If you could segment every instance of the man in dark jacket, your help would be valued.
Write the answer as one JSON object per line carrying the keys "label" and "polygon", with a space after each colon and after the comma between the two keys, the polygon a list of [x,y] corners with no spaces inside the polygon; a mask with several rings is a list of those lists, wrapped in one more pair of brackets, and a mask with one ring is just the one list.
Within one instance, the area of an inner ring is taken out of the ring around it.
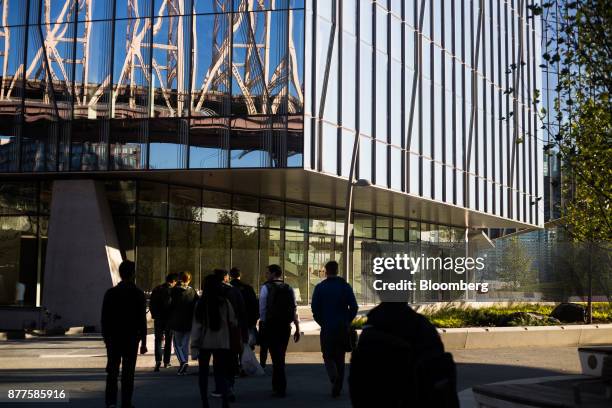
{"label": "man in dark jacket", "polygon": [[330,260],[325,266],[326,278],[314,288],[311,306],[315,321],[321,326],[320,339],[321,348],[326,369],[332,385],[332,396],[337,397],[340,393],[344,382],[345,360],[345,353],[351,350],[350,346],[351,342],[350,336],[351,324],[357,313],[358,308],[355,296],[351,286],[342,278],[338,276],[338,263]]}
{"label": "man in dark jacket", "polygon": [[408,304],[396,302],[383,302],[368,313],[367,323],[362,332],[356,349],[352,354],[349,378],[349,387],[352,404],[354,408],[367,408],[375,406],[395,407],[399,408],[420,407],[459,408],[456,390],[456,369],[451,355],[444,352],[444,347],[436,328],[423,316],[412,310]]}
{"label": "man in dark jacket", "polygon": [[171,310],[169,324],[170,329],[173,330],[175,352],[180,364],[176,375],[184,375],[188,368],[189,348],[190,344],[189,339],[192,325],[194,308],[198,298],[196,291],[190,286],[191,280],[191,273],[186,271],[179,274],[179,283],[171,289]]}
{"label": "man in dark jacket", "polygon": [[135,286],[135,264],[130,261],[123,261],[119,268],[120,283],[106,292],[103,302],[101,321],[102,334],[107,350],[107,363],[106,370],[107,374],[105,400],[107,407],[115,407],[117,403],[117,383],[120,365],[122,366],[121,377],[121,398],[123,407],[131,407],[134,384],[134,377],[138,348],[140,342],[140,354],[147,353],[146,340],[147,329],[146,318],[146,301],[144,292]]}
{"label": "man in dark jacket", "polygon": [[169,327],[169,321],[171,310],[171,290],[177,284],[178,275],[173,273],[166,276],[166,282],[154,288],[151,294],[149,305],[149,310],[154,321],[155,351],[155,358],[156,362],[154,371],[158,372],[160,368],[162,359],[162,342],[164,342],[163,355],[164,368],[171,367],[170,361],[172,348],[172,331]]}
{"label": "man in dark jacket", "polygon": [[[224,269],[215,269],[213,272],[221,284],[221,292],[228,300],[231,304],[236,316],[241,333],[243,343],[248,342],[248,332],[247,317],[245,305],[245,301],[241,292],[238,287],[231,285],[228,272]],[[232,401],[235,399],[234,393],[235,375],[238,374],[239,368],[239,362],[240,356],[237,352],[231,360],[232,366],[228,373],[230,375],[227,379],[229,387],[229,400]],[[221,395],[218,389],[211,393],[212,396],[217,397]]]}
{"label": "man in dark jacket", "polygon": [[244,301],[245,311],[245,322],[249,332],[254,334],[259,316],[259,305],[256,294],[253,287],[241,281],[241,272],[239,268],[233,267],[230,271],[229,275],[230,277],[230,284],[239,290]]}

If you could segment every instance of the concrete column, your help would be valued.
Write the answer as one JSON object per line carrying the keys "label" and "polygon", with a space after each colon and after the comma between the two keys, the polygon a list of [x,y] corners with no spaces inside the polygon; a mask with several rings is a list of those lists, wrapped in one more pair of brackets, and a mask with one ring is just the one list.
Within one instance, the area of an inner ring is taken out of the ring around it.
{"label": "concrete column", "polygon": [[105,291],[119,281],[118,268],[122,260],[117,237],[103,185],[92,180],[59,180],[53,182],[51,209],[45,265],[42,305],[62,317],[56,323],[63,327],[100,326],[101,307]]}

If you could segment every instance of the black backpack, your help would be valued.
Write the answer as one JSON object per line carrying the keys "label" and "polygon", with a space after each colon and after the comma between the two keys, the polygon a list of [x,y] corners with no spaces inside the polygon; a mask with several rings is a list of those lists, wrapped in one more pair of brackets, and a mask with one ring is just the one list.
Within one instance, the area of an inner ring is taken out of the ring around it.
{"label": "black backpack", "polygon": [[294,320],[296,309],[292,288],[286,283],[279,281],[274,281],[266,283],[268,291],[266,302],[266,323],[269,324],[288,325]]}
{"label": "black backpack", "polygon": [[170,313],[171,301],[170,288],[164,285],[160,285],[153,289],[150,297],[149,308],[151,315],[153,319],[161,319],[168,318]]}

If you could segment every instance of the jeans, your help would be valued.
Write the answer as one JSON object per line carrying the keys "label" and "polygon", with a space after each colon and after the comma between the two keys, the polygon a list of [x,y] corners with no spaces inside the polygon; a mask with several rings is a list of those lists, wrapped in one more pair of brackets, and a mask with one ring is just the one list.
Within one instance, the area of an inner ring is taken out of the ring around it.
{"label": "jeans", "polygon": [[131,407],[134,387],[134,378],[139,339],[124,339],[117,341],[109,340],[106,345],[107,351],[107,360],[106,373],[107,371],[105,398],[106,405],[117,405],[117,400],[119,369],[121,364],[121,405],[124,407]]}
{"label": "jeans", "polygon": [[190,332],[174,331],[174,341],[175,353],[180,363],[180,364],[184,364],[188,363],[189,356],[189,352],[190,342],[189,344],[190,336]]}
{"label": "jeans", "polygon": [[[170,362],[172,350],[172,339],[173,335],[172,331],[168,328],[167,321],[159,319],[154,319],[154,329],[155,359],[156,363],[160,363],[162,360],[162,352],[163,354],[163,360],[164,364],[169,364]],[[162,349],[162,343],[164,344]]]}
{"label": "jeans", "polygon": [[272,379],[272,387],[274,392],[285,395],[287,384],[285,369],[285,360],[287,348],[291,331],[290,325],[277,325],[269,326],[264,324],[264,335],[272,361],[273,366]]}
{"label": "jeans", "polygon": [[340,392],[343,386],[345,367],[345,356],[347,345],[349,341],[348,336],[348,330],[343,328],[332,330],[323,328],[321,331],[320,341],[325,367],[329,378],[335,392]]}
{"label": "jeans", "polygon": [[228,401],[229,386],[227,381],[230,370],[231,359],[233,355],[230,350],[224,349],[200,349],[198,357],[199,369],[199,387],[203,407],[208,408],[208,378],[210,358],[212,354],[213,360],[214,379],[216,387],[216,391],[222,395],[222,407],[228,407]]}

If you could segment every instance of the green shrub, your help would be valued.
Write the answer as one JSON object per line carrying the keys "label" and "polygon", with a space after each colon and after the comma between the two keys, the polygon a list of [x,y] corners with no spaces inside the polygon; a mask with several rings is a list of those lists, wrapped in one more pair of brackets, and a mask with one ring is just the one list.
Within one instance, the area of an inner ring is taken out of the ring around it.
{"label": "green shrub", "polygon": [[[525,314],[533,314],[549,316],[555,306],[551,305],[531,304],[518,304],[505,307],[498,306],[479,308],[446,306],[436,311],[423,313],[431,322],[435,326],[439,328],[485,327],[530,326],[537,326],[554,325],[559,323],[553,319],[536,319]],[[593,307],[593,323],[612,323],[612,304],[605,302],[594,302]],[[356,329],[362,329],[367,321],[367,316],[356,316],[351,325]]]}
{"label": "green shrub", "polygon": [[[498,306],[479,308],[472,308],[468,307],[462,308],[448,306],[431,313],[425,313],[425,315],[436,327],[443,328],[470,327],[494,327],[513,326],[536,325],[549,325],[560,324],[550,319],[543,319],[539,320],[531,317],[527,317],[524,313],[530,313],[548,316],[555,307],[551,305],[531,304],[521,304],[506,307]],[[612,323],[612,307],[609,303],[603,302],[598,302],[593,304],[593,319],[595,323]],[[509,317],[515,315],[513,320]]]}

